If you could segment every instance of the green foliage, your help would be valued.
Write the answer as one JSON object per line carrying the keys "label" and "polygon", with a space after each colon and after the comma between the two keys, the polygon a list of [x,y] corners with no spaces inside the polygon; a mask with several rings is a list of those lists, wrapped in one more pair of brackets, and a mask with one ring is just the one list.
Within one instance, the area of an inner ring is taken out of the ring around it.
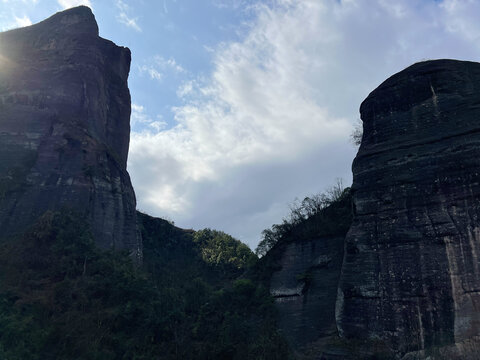
{"label": "green foliage", "polygon": [[272,300],[267,289],[242,276],[255,257],[248,248],[226,234],[207,229],[198,234],[176,228],[166,221],[139,214],[144,242],[144,268],[136,268],[126,253],[99,250],[95,246],[88,228],[75,214],[46,212],[24,236],[4,244],[0,248],[0,359],[18,360],[57,359],[289,359],[289,353],[285,342],[277,331]]}
{"label": "green foliage", "polygon": [[194,235],[194,241],[200,248],[202,258],[204,262],[223,272],[224,274],[229,273],[234,276],[252,264],[256,261],[256,257],[248,247],[248,246],[230,236],[224,232],[208,229],[198,231]]}
{"label": "green foliage", "polygon": [[242,278],[257,258],[247,246],[223,232],[207,229],[196,232],[176,228],[166,221],[138,213],[141,222],[144,245],[144,266],[152,276],[152,280],[157,284],[160,297],[167,299],[162,317],[168,319],[165,323],[171,326],[170,337],[164,340],[164,354],[162,358],[172,359],[289,359],[289,352],[286,344],[276,328],[275,315],[272,299],[267,289],[246,278]]}
{"label": "green foliage", "polygon": [[2,246],[0,253],[0,278],[1,284],[0,307],[0,358],[15,359],[148,359],[161,350],[157,347],[159,298],[144,275],[135,270],[127,254],[99,251],[94,245],[86,226],[71,214],[46,213],[32,229],[21,239]]}
{"label": "green foliage", "polygon": [[258,286],[249,279],[239,279],[234,282],[232,287],[214,292],[207,303],[201,308],[199,317],[196,323],[196,333],[201,341],[197,350],[196,359],[286,359],[290,358],[287,346],[276,328],[274,308],[267,289]]}
{"label": "green foliage", "polygon": [[304,198],[302,201],[296,200],[290,207],[290,215],[280,224],[275,224],[269,229],[262,230],[262,239],[254,252],[259,256],[265,256],[276,244],[297,239],[300,237],[307,239],[313,237],[328,236],[346,233],[351,222],[351,203],[350,188],[344,188],[341,180],[337,180],[336,184],[323,193]]}

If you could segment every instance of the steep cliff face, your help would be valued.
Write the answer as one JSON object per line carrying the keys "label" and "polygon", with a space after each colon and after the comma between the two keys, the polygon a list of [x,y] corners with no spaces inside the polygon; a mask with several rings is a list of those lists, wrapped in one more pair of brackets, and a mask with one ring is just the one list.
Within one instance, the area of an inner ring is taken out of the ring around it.
{"label": "steep cliff face", "polygon": [[279,261],[280,269],[271,275],[270,291],[275,299],[275,304],[279,314],[279,325],[283,333],[290,342],[292,347],[303,352],[311,352],[323,345],[322,340],[337,334],[335,319],[335,303],[337,292],[337,288],[343,256],[344,237],[340,237],[311,239],[306,241],[298,241],[287,244],[281,252],[281,256]]}
{"label": "steep cliff face", "polygon": [[363,141],[353,164],[353,186],[354,220],[346,239],[345,254],[337,302],[337,324],[341,335],[346,338],[381,341],[397,353],[415,352],[426,355],[431,349],[460,343],[449,356],[472,356],[468,351],[475,351],[468,340],[480,334],[480,271],[479,267],[480,237],[480,64],[476,63],[446,60],[418,63],[389,78],[368,96],[359,109],[364,126]]}
{"label": "steep cliff face", "polygon": [[327,350],[326,345],[338,335],[335,320],[335,305],[339,278],[343,259],[344,243],[344,237],[351,224],[351,197],[348,189],[343,195],[329,206],[316,214],[298,223],[262,260],[273,270],[269,278],[270,293],[275,299],[275,305],[278,312],[280,329],[292,347],[302,359],[317,359],[319,355]]}
{"label": "steep cliff face", "polygon": [[104,248],[128,249],[139,259],[141,252],[141,239],[136,227],[135,196],[126,167],[129,142],[130,97],[127,82],[130,64],[130,51],[100,37],[95,19],[89,8],[82,6],[58,13],[37,25],[0,33],[0,226],[3,237],[12,235],[24,229],[48,209],[72,208],[89,220],[97,243]]}

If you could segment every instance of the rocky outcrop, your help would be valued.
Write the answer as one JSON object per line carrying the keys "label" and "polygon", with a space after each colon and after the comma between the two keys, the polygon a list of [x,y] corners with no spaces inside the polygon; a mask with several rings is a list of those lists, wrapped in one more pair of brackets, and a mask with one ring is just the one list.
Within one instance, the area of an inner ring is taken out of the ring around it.
{"label": "rocky outcrop", "polygon": [[89,8],[82,6],[61,12],[38,24],[0,34],[0,226],[3,237],[9,237],[24,229],[46,210],[72,209],[89,220],[96,242],[104,248],[129,249],[138,260],[141,255],[141,240],[136,226],[135,197],[126,166],[129,143],[130,97],[127,82],[130,64],[130,51],[98,36],[98,26]]}
{"label": "rocky outcrop", "polygon": [[344,237],[334,237],[332,238],[319,238],[306,241],[299,241],[288,243],[282,251],[279,263],[280,269],[273,273],[270,284],[270,291],[275,299],[275,304],[279,314],[279,325],[292,347],[304,353],[309,353],[322,346],[326,339],[337,334],[335,319],[335,304],[337,292],[337,288],[343,256]]}
{"label": "rocky outcrop", "polygon": [[448,354],[448,358],[472,359],[478,347],[473,339],[480,333],[480,63],[439,60],[418,63],[391,77],[372,92],[362,104],[360,110],[364,128],[363,141],[353,164],[353,186],[354,220],[346,239],[344,260],[337,301],[337,323],[340,334],[343,338],[381,342],[396,354],[410,353],[405,358],[423,357],[434,354]]}

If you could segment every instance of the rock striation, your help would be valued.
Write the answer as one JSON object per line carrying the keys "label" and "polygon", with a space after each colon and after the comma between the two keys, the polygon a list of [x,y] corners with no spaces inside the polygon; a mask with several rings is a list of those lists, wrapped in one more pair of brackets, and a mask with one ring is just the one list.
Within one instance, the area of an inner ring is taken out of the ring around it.
{"label": "rock striation", "polygon": [[345,241],[345,253],[338,293],[336,312],[337,325],[341,336],[348,339],[382,342],[396,354],[406,354],[406,358],[422,357],[445,351],[449,358],[476,358],[478,347],[473,339],[480,334],[480,67],[478,63],[448,60],[439,60],[417,63],[388,79],[372,92],[362,104],[360,109],[364,130],[361,146],[353,163],[353,222]]}
{"label": "rock striation", "polygon": [[270,282],[270,292],[275,299],[275,303],[279,316],[279,325],[287,339],[294,349],[305,354],[313,352],[322,346],[328,338],[337,334],[335,319],[335,304],[337,292],[337,288],[343,257],[344,237],[339,237],[310,239],[306,241],[295,241],[287,244],[281,249],[278,264],[278,270],[273,273]]}
{"label": "rock striation", "polygon": [[0,226],[3,237],[9,237],[26,228],[46,210],[72,209],[89,219],[96,242],[103,248],[128,249],[138,260],[141,256],[141,240],[136,223],[136,200],[126,167],[129,142],[130,95],[127,84],[131,56],[129,49],[117,46],[112,42],[99,37],[97,24],[90,8],[80,6],[56,14],[43,22],[27,27],[0,33]]}
{"label": "rock striation", "polygon": [[263,266],[271,269],[268,277],[269,281],[270,293],[274,298],[279,317],[279,327],[298,357],[302,359],[318,359],[319,354],[327,352],[331,342],[337,341],[337,331],[335,319],[335,308],[338,283],[341,271],[344,249],[344,238],[351,224],[351,198],[349,189],[345,189],[342,195],[329,205],[313,215],[295,224],[262,259]]}

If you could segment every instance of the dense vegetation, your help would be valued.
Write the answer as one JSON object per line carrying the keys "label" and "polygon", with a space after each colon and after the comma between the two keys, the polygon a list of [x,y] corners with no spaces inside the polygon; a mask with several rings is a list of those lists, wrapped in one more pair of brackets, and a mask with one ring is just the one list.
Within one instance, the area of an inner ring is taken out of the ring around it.
{"label": "dense vegetation", "polygon": [[3,243],[0,248],[0,359],[16,360],[63,359],[289,359],[291,355],[276,326],[276,314],[268,289],[268,280],[284,243],[321,236],[345,235],[351,221],[351,198],[349,189],[344,189],[340,182],[326,192],[294,203],[289,217],[263,232],[263,239],[256,251],[263,257],[259,260],[247,246],[223,232],[209,229],[197,231],[179,229],[170,222],[138,213],[143,242],[143,263],[141,267],[135,266],[127,253],[100,250],[95,245],[87,225],[71,212],[45,213],[32,228],[22,236]]}
{"label": "dense vegetation", "polygon": [[276,330],[274,309],[268,291],[245,276],[248,269],[256,262],[256,258],[246,246],[224,233],[208,229],[196,233],[176,228],[166,221],[139,214],[144,244],[144,268],[136,268],[126,253],[103,251],[96,248],[86,225],[73,214],[46,213],[24,236],[3,244],[0,248],[0,359],[18,360],[42,359],[289,359],[287,346]]}
{"label": "dense vegetation", "polygon": [[[287,245],[292,242],[307,241],[329,237],[345,238],[352,222],[352,197],[350,188],[344,188],[340,180],[336,184],[322,193],[304,198],[302,201],[297,201],[292,204],[290,214],[281,224],[275,224],[269,229],[262,231],[263,237],[255,252],[262,257],[254,265],[250,273],[255,282],[267,286],[270,282],[272,274],[281,268],[281,259]],[[299,274],[299,278],[307,275],[307,282],[309,274]]]}
{"label": "dense vegetation", "polygon": [[344,188],[341,180],[337,180],[336,184],[331,187],[322,193],[306,197],[302,201],[296,200],[290,207],[290,213],[288,217],[284,218],[282,223],[272,225],[270,229],[265,229],[262,233],[262,238],[255,251],[258,256],[265,256],[276,244],[292,241],[308,240],[314,238],[339,235],[344,236],[350,227],[352,219],[351,208],[351,199],[350,188]]}

